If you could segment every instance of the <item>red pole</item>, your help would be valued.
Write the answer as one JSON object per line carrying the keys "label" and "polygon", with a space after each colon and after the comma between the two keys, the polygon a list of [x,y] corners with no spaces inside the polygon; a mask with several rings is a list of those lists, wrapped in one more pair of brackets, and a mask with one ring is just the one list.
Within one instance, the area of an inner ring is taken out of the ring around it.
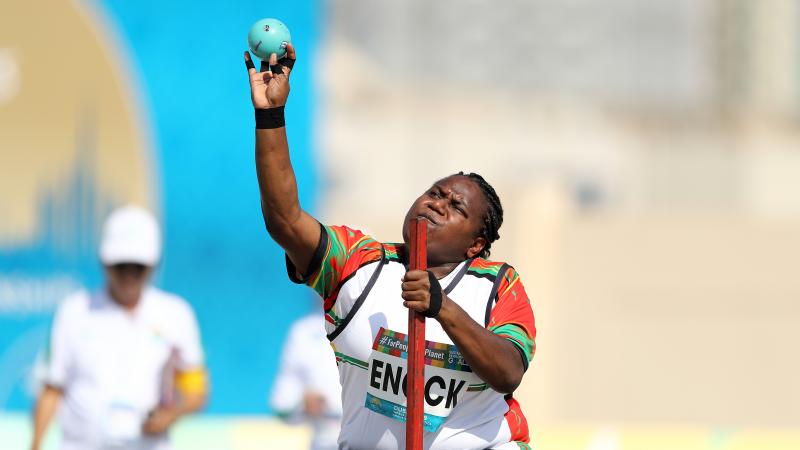
{"label": "red pole", "polygon": [[[406,450],[423,450],[424,378],[425,324],[425,317],[421,314],[409,309],[408,334],[408,355],[406,441]],[[410,237],[409,266],[410,270],[425,270],[427,266],[427,219],[413,219],[411,224]]]}

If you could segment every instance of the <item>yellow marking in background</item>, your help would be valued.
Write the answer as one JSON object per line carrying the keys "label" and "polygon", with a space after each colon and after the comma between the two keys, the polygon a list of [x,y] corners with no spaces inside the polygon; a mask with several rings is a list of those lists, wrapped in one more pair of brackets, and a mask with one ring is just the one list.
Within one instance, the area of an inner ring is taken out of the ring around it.
{"label": "yellow marking in background", "polygon": [[207,391],[207,373],[203,369],[189,371],[177,372],[175,376],[175,386],[178,391],[185,394],[205,394]]}

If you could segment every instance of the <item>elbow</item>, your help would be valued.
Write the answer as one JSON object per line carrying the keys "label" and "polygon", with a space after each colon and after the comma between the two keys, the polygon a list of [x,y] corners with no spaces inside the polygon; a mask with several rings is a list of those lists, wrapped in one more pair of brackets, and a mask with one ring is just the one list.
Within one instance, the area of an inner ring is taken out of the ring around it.
{"label": "elbow", "polygon": [[205,393],[200,396],[199,397],[197,404],[196,411],[200,411],[206,408],[206,407],[208,403],[208,393]]}
{"label": "elbow", "polygon": [[208,399],[208,395],[205,393],[198,393],[196,394],[188,395],[184,396],[183,401],[185,408],[187,413],[194,413],[198,412],[202,410],[206,407]]}
{"label": "elbow", "polygon": [[285,245],[293,240],[294,231],[291,225],[283,219],[274,219],[268,220],[265,216],[265,227],[270,238],[280,246],[285,249]]}
{"label": "elbow", "polygon": [[506,373],[493,383],[490,383],[491,387],[496,391],[503,394],[511,394],[518,388],[521,383],[523,373],[520,371],[514,370]]}
{"label": "elbow", "polygon": [[267,233],[274,239],[277,240],[282,236],[286,235],[286,227],[273,218],[269,217],[265,213],[264,218],[264,222]]}
{"label": "elbow", "polygon": [[494,382],[488,384],[496,391],[505,394],[511,394],[518,388],[522,381],[526,368],[522,358],[524,358],[516,347],[507,352],[507,357],[503,363],[497,365],[498,368],[507,368],[499,371],[494,378]]}
{"label": "elbow", "polygon": [[290,215],[280,214],[275,210],[270,208],[266,203],[262,201],[262,213],[266,230],[271,237],[277,242],[283,242],[283,239],[290,235],[292,232],[292,226],[294,221],[290,219],[293,215],[299,217],[299,211]]}

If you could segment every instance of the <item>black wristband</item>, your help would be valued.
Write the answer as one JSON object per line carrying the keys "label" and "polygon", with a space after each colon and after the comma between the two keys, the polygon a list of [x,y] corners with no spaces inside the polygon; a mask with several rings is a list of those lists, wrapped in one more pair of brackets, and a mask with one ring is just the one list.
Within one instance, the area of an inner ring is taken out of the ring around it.
{"label": "black wristband", "polygon": [[434,318],[439,314],[442,304],[442,298],[443,294],[441,285],[440,284],[433,273],[429,271],[427,271],[430,284],[430,301],[428,310],[422,313],[425,317]]}
{"label": "black wristband", "polygon": [[280,128],[285,126],[284,110],[284,106],[279,106],[279,107],[260,109],[255,109],[255,115],[256,129],[271,129]]}

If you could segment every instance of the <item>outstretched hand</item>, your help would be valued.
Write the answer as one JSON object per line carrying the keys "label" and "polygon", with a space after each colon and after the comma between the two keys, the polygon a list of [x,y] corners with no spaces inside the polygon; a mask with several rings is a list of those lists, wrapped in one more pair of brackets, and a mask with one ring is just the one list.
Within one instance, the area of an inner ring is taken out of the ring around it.
{"label": "outstretched hand", "polygon": [[248,51],[244,51],[244,59],[248,70],[251,92],[251,98],[254,108],[261,109],[280,107],[286,104],[290,89],[289,82],[289,77],[296,59],[296,53],[292,44],[288,42],[286,48],[287,52],[285,57],[278,61],[276,53],[271,54],[268,63],[262,62],[260,70],[256,71],[255,66]]}

